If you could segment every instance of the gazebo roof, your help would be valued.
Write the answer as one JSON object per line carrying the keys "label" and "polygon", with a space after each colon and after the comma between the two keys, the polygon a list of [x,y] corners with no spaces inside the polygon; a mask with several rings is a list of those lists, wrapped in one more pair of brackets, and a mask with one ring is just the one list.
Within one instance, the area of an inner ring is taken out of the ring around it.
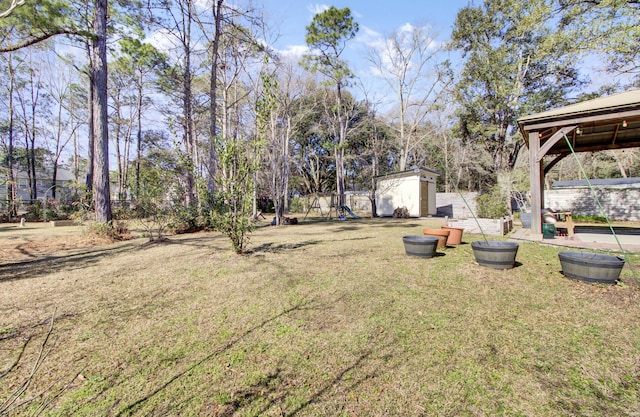
{"label": "gazebo roof", "polygon": [[[519,127],[528,147],[529,145],[529,133],[537,131],[542,145],[557,132],[562,128],[573,127],[567,134],[573,147],[576,152],[593,151],[634,147],[640,147],[640,90],[633,90],[627,92],[594,99],[539,113],[523,117],[518,120]],[[545,153],[558,155],[569,154],[570,150],[565,140],[559,140]]]}

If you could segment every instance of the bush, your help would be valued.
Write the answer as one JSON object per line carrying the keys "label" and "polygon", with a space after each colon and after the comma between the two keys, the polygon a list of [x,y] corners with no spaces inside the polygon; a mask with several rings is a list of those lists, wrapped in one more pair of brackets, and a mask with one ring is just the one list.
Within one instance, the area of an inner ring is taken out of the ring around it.
{"label": "bush", "polygon": [[197,207],[185,207],[181,205],[174,205],[169,211],[169,221],[168,226],[175,234],[191,233],[203,230],[209,228],[207,219],[199,214]]}
{"label": "bush", "polygon": [[[41,200],[35,200],[32,204],[28,206],[28,210],[26,216],[26,220],[32,222],[44,220],[44,214],[43,205]],[[56,210],[54,206],[48,203],[46,210],[46,220],[55,220],[59,218]]]}
{"label": "bush", "polygon": [[507,197],[502,195],[497,187],[489,193],[480,195],[476,197],[477,208],[478,212],[478,217],[482,218],[499,219],[510,214],[510,212],[507,204],[508,200]]}
{"label": "bush", "polygon": [[303,200],[299,197],[294,197],[291,201],[289,211],[293,213],[300,213],[304,212],[304,204]]}
{"label": "bush", "polygon": [[97,222],[90,224],[89,229],[89,233],[95,236],[112,240],[126,240],[129,236],[129,232],[128,227],[126,223],[118,221],[114,223],[112,222],[105,223]]}

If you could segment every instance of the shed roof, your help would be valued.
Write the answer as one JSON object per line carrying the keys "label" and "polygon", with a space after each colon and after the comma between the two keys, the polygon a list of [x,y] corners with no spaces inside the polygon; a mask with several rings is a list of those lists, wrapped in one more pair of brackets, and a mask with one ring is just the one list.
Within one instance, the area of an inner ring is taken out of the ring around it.
{"label": "shed roof", "polygon": [[431,169],[423,167],[417,167],[419,168],[414,168],[407,170],[389,174],[377,176],[376,179],[391,178],[400,178],[414,176],[419,175],[425,172],[435,175],[440,176],[442,173],[438,171]]}

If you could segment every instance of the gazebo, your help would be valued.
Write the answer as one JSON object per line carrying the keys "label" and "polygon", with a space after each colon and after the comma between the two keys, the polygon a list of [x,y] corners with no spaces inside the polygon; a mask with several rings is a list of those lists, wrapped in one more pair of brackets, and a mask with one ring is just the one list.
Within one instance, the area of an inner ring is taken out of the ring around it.
{"label": "gazebo", "polygon": [[[636,147],[640,147],[640,89],[590,100],[528,116],[518,119],[519,127],[529,150],[531,207],[532,207],[531,236],[542,240],[542,219],[541,212],[544,202],[544,177],[549,170],[565,157],[571,154],[571,148],[576,152],[588,152]],[[570,145],[565,141],[565,136],[569,139]]]}

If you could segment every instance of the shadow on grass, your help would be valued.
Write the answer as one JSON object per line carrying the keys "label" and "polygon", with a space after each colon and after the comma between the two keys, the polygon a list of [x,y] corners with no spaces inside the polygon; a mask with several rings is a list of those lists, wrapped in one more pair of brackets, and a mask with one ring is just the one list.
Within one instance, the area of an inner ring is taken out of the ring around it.
{"label": "shadow on grass", "polygon": [[333,231],[336,232],[340,232],[353,231],[360,230],[362,227],[354,225],[349,225],[351,226],[343,225],[345,226],[340,226],[334,229]]}
{"label": "shadow on grass", "polygon": [[[365,362],[370,359],[372,355],[386,349],[384,346],[375,349],[369,348],[362,353],[349,364],[342,368],[335,371],[334,375],[323,384],[309,394],[305,400],[290,411],[285,411],[282,407],[283,400],[288,396],[295,387],[289,384],[282,361],[272,370],[248,387],[238,389],[229,396],[229,400],[222,404],[210,402],[209,407],[224,407],[216,410],[215,415],[228,416],[236,415],[239,410],[258,401],[267,401],[261,407],[258,415],[262,415],[273,407],[279,407],[280,415],[287,416],[294,416],[300,414],[308,407],[327,395],[337,386],[345,382],[351,382],[347,390],[352,390],[361,384],[378,376],[379,370],[375,369],[366,371],[363,375],[356,377],[347,377],[349,373],[362,369],[366,369]],[[188,375],[202,365],[216,358],[258,331],[266,327],[280,318],[294,312],[313,308],[316,300],[312,298],[298,303],[248,329],[240,335],[230,340],[201,359],[194,362],[165,381],[154,389],[119,410],[115,415],[122,416],[135,414],[144,404],[184,377]],[[106,388],[100,395],[105,394],[110,388]],[[116,401],[114,408],[118,405]]]}
{"label": "shadow on grass", "polygon": [[380,376],[377,371],[371,371],[357,378],[348,377],[349,373],[365,367],[365,363],[374,354],[371,349],[364,352],[349,365],[337,371],[335,375],[312,393],[306,400],[290,411],[285,411],[282,406],[283,400],[291,394],[291,387],[286,381],[286,376],[280,366],[256,383],[245,389],[236,390],[230,397],[234,399],[221,411],[216,414],[222,416],[233,416],[240,410],[261,399],[268,398],[267,402],[257,411],[257,415],[265,415],[271,408],[278,407],[279,415],[290,417],[300,414],[311,405],[318,402],[335,388],[346,381],[351,382],[346,391],[352,391],[366,381]]}
{"label": "shadow on grass", "polygon": [[309,246],[316,245],[323,242],[322,240],[310,240],[302,242],[294,243],[276,244],[272,242],[264,243],[259,246],[255,247],[245,253],[249,254],[254,254],[262,252],[268,252],[275,253],[289,250],[293,250]]}
{"label": "shadow on grass", "polygon": [[162,384],[156,388],[130,404],[122,408],[116,415],[119,416],[129,415],[133,413],[146,402],[163,391],[171,385],[203,364],[212,360],[233,347],[244,339],[261,329],[265,328],[268,324],[274,322],[280,318],[295,311],[302,310],[312,304],[314,300],[310,299],[299,303],[273,316],[250,328],[240,335],[232,339],[209,354],[201,359],[193,363],[188,367],[177,373]]}
{"label": "shadow on grass", "polygon": [[198,233],[192,234],[185,238],[186,234],[168,237],[165,238],[161,241],[148,242],[142,246],[147,247],[150,245],[156,244],[175,245],[188,246],[201,249],[211,248],[215,244],[219,242],[227,243],[228,239],[222,234],[209,234]]}
{"label": "shadow on grass", "polygon": [[409,223],[391,222],[393,223],[379,224],[375,224],[370,226],[373,227],[394,228],[404,227],[405,228],[409,228],[422,227],[423,225],[415,223]]}
{"label": "shadow on grass", "polygon": [[92,264],[105,257],[112,257],[132,250],[138,247],[135,243],[122,244],[122,245],[107,247],[94,248],[75,253],[55,256],[48,256],[41,258],[19,262],[4,264],[0,265],[0,282],[5,282],[38,277],[60,270],[75,270],[84,268]]}

